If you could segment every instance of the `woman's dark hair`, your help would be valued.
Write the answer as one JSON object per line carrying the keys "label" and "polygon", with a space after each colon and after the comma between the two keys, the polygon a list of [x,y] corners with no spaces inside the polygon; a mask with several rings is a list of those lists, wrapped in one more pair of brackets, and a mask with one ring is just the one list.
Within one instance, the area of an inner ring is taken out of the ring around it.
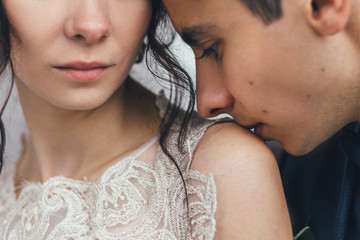
{"label": "woman's dark hair", "polygon": [[[179,172],[185,185],[184,179],[181,171],[176,161],[174,156],[172,156],[167,146],[168,142],[167,139],[176,119],[181,118],[181,124],[177,141],[178,151],[183,152],[184,141],[187,133],[189,121],[194,109],[195,103],[195,92],[191,78],[184,68],[180,65],[169,49],[170,45],[175,37],[175,31],[168,25],[169,21],[167,13],[163,5],[161,0],[153,0],[152,3],[153,10],[150,24],[147,35],[147,54],[150,54],[150,59],[147,55],[146,61],[146,65],[153,75],[162,80],[170,82],[170,93],[169,102],[160,126],[160,145],[165,154],[172,160]],[[161,73],[160,75],[158,69],[153,69],[154,64],[150,61],[154,59],[156,64],[160,64],[161,68],[167,73],[165,78]],[[180,107],[184,104],[184,100],[188,102],[184,112]],[[163,32],[165,28],[170,32]],[[163,36],[159,36],[160,31]]]}
{"label": "woman's dark hair", "polygon": [[[10,64],[12,71],[12,64],[10,56],[11,47],[10,40],[10,28],[9,24],[2,1],[0,1],[0,76],[3,75],[8,64]],[[0,173],[3,166],[3,162],[5,147],[5,132],[4,125],[2,120],[2,116],[7,103],[9,99],[14,81],[11,77],[11,87],[3,105],[0,110],[0,133],[1,137],[0,148]]]}
{"label": "woman's dark hair", "polygon": [[[194,108],[195,102],[195,93],[192,81],[187,72],[183,69],[169,49],[170,45],[174,38],[174,32],[171,30],[170,39],[168,34],[160,34],[168,22],[166,12],[162,4],[161,0],[152,0],[152,15],[146,38],[146,64],[152,74],[162,80],[170,82],[170,96],[168,105],[160,126],[160,145],[163,150],[175,164],[181,174],[180,170],[174,158],[170,153],[167,147],[167,140],[176,119],[181,115],[181,121],[180,133],[178,139],[178,146],[180,151],[182,151],[183,142],[186,135],[188,123]],[[12,64],[10,56],[11,49],[10,32],[9,22],[2,1],[0,0],[0,76],[3,75],[8,64],[9,64],[12,71],[11,86],[14,84],[14,76]],[[0,173],[3,165],[5,146],[5,132],[3,122],[1,117],[10,95],[11,89],[0,111],[0,132],[1,136],[0,149]],[[180,109],[184,104],[185,98],[187,105],[184,111]],[[165,71],[167,74],[166,78],[162,73]],[[153,66],[162,66],[156,68]]]}

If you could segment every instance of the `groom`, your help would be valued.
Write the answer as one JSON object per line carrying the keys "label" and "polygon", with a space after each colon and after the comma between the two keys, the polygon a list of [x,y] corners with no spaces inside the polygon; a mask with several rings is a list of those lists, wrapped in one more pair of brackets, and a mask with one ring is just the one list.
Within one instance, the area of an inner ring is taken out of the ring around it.
{"label": "groom", "polygon": [[197,76],[198,110],[203,117],[212,117],[222,113],[229,113],[238,123],[247,128],[254,128],[255,133],[264,139],[274,139],[281,143],[286,152],[280,161],[280,168],[295,233],[307,226],[310,227],[318,239],[360,239],[360,131],[357,123],[360,119],[360,0],[162,0],[176,29],[186,43],[192,47],[196,57]]}

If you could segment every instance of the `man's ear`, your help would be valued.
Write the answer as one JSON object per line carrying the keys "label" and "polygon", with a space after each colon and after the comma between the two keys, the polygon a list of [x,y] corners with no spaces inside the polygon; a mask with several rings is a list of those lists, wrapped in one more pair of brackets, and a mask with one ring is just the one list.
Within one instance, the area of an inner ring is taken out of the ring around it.
{"label": "man's ear", "polygon": [[343,30],[346,26],[349,20],[351,13],[351,0],[305,0],[305,12],[308,22],[313,29],[320,34],[326,36],[333,35]]}

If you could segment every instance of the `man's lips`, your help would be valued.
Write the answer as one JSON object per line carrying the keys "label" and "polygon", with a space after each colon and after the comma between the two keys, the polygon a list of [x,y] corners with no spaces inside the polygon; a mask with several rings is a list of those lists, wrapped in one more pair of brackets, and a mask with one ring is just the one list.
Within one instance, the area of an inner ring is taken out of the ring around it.
{"label": "man's lips", "polygon": [[78,82],[86,83],[93,82],[97,80],[106,73],[106,72],[109,68],[113,66],[114,65],[98,62],[84,62],[79,61],[75,62],[72,62],[55,66],[56,69],[68,77]]}
{"label": "man's lips", "polygon": [[263,130],[264,124],[262,123],[254,123],[256,124],[246,125],[241,125],[244,127],[250,130],[253,129],[255,129],[252,131],[254,131],[256,135],[261,136],[259,137],[263,138]]}
{"label": "man's lips", "polygon": [[256,124],[245,125],[239,124],[245,128],[249,129],[249,130],[254,128],[258,126],[259,125],[261,124],[259,123],[254,123]]}
{"label": "man's lips", "polygon": [[264,139],[263,131],[264,125],[265,124],[258,124],[258,125],[254,127],[254,130],[255,134]]}

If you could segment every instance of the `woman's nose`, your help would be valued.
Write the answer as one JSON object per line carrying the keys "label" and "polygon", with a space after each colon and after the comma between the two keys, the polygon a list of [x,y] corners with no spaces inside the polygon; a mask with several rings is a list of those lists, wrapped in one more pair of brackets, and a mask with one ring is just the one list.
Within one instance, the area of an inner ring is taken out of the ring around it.
{"label": "woman's nose", "polygon": [[110,25],[108,13],[106,5],[102,0],[87,0],[85,1],[79,1],[79,3],[74,5],[73,9],[71,9],[72,13],[68,19],[65,24],[65,33],[68,38],[73,39],[77,39],[82,40],[88,44],[93,44],[103,40],[110,36]]}
{"label": "woman's nose", "polygon": [[198,111],[200,115],[206,118],[210,117],[214,117],[222,113],[226,113],[230,111],[233,105],[234,100],[231,94],[226,87],[224,81],[221,77],[216,68],[212,68],[201,63],[197,63],[197,80],[197,105]]}

